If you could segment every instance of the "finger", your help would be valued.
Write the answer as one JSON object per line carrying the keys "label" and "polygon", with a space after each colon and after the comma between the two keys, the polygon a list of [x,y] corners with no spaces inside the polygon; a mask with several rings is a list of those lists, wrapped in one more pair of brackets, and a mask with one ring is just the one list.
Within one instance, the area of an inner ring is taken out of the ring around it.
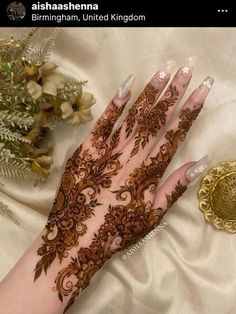
{"label": "finger", "polygon": [[[165,126],[171,118],[173,112],[183,97],[187,89],[192,77],[193,67],[195,62],[193,57],[190,57],[187,64],[180,68],[177,72],[174,77],[163,96],[152,109],[150,112],[149,118],[153,117],[158,121],[157,125],[158,129]],[[147,122],[150,126],[150,119],[147,119]]]}
{"label": "finger", "polygon": [[192,66],[187,65],[180,68],[175,75],[172,81],[168,87],[164,94],[161,98],[155,105],[150,108],[149,112],[143,112],[143,117],[138,126],[134,138],[134,142],[132,150],[130,156],[131,157],[137,154],[140,148],[144,149],[146,147],[148,150],[153,144],[152,138],[154,140],[168,122],[174,110],[182,98],[185,93],[192,76]]}
{"label": "finger", "polygon": [[143,120],[145,116],[156,102],[158,98],[163,91],[167,84],[170,78],[170,74],[174,64],[173,62],[168,62],[166,68],[158,72],[154,75],[138,98],[130,109],[125,120],[123,124],[124,126],[124,132],[126,140],[132,138],[136,131],[138,126]]}
{"label": "finger", "polygon": [[173,172],[166,180],[158,189],[155,195],[153,204],[153,208],[157,208],[162,211],[163,216],[167,210],[172,207],[172,206],[185,191],[190,183],[197,179],[202,172],[208,167],[209,163],[209,157],[206,155],[198,161],[189,162]]}
{"label": "finger", "polygon": [[95,149],[99,150],[104,144],[107,140],[111,134],[115,124],[119,118],[122,113],[125,106],[129,100],[131,96],[131,92],[130,91],[132,87],[134,80],[134,76],[130,75],[120,86],[115,96],[110,102],[105,110],[94,126],[90,134],[85,141],[84,147],[91,147],[91,146]]}
{"label": "finger", "polygon": [[178,117],[170,126],[167,130],[165,134],[161,139],[158,144],[154,146],[153,150],[147,155],[147,160],[155,163],[157,167],[161,169],[160,176],[162,176],[166,168],[170,162],[175,153],[177,149],[179,144],[185,139],[186,135],[194,121],[200,113],[202,107],[211,87],[212,87],[214,81],[212,77],[207,77],[200,85],[190,96],[187,100],[182,109]]}

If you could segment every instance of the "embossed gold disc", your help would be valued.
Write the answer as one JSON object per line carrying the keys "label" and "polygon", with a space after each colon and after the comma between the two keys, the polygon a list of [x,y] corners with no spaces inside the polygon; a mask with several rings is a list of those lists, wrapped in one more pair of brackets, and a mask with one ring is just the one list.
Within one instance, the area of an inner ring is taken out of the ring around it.
{"label": "embossed gold disc", "polygon": [[199,203],[199,208],[203,213],[206,220],[218,229],[224,230],[230,233],[236,233],[236,161],[229,161],[218,164],[216,167],[210,169],[207,173],[202,179],[198,193]]}

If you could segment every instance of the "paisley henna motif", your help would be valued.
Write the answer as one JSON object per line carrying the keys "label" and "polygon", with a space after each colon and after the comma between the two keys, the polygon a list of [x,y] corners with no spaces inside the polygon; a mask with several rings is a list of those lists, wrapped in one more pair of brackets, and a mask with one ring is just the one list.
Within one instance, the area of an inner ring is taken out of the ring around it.
{"label": "paisley henna motif", "polygon": [[[65,308],[64,314],[74,302],[76,297],[88,286],[92,277],[113,254],[127,248],[143,237],[155,227],[160,221],[166,211],[161,208],[153,208],[152,203],[145,200],[145,192],[149,189],[153,189],[157,187],[158,183],[175,152],[180,141],[184,140],[187,132],[202,108],[195,108],[192,110],[187,108],[182,111],[177,129],[168,131],[165,137],[167,142],[162,145],[158,154],[147,164],[143,163],[133,171],[123,185],[118,190],[111,192],[115,194],[118,204],[110,205],[104,218],[104,222],[95,234],[90,247],[81,247],[78,252],[76,257],[71,257],[71,261],[69,265],[61,270],[56,277],[54,290],[57,291],[59,299],[63,302],[64,298],[69,296],[70,298]],[[167,204],[167,208],[171,207],[178,197],[182,195],[186,188],[179,181],[171,195],[166,195]]]}

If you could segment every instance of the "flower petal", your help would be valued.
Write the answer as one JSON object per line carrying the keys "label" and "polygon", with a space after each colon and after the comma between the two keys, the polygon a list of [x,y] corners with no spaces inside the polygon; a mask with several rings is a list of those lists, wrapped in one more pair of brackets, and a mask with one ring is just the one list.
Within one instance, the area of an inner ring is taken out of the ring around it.
{"label": "flower petal", "polygon": [[41,95],[42,97],[42,88],[39,84],[32,80],[31,80],[27,83],[27,87],[28,91],[34,100],[35,99],[36,99],[40,97]]}
{"label": "flower petal", "polygon": [[72,116],[65,121],[70,125],[73,126],[79,125],[81,123],[80,119],[79,112],[75,112],[71,115]]}
{"label": "flower petal", "polygon": [[46,169],[49,169],[53,163],[52,157],[51,156],[43,155],[37,158],[36,159],[36,160],[40,166]]}
{"label": "flower petal", "polygon": [[51,82],[45,82],[42,87],[42,89],[43,93],[55,96],[57,95],[57,88],[55,84]]}
{"label": "flower petal", "polygon": [[44,74],[52,71],[58,67],[55,63],[47,61],[41,66],[39,67],[41,68],[39,68],[42,75],[44,75]]}
{"label": "flower petal", "polygon": [[42,77],[43,83],[44,84],[48,82],[50,82],[54,84],[59,89],[64,87],[65,83],[65,79],[60,75],[56,73],[50,73],[52,74],[45,75]]}
{"label": "flower petal", "polygon": [[76,103],[78,104],[79,108],[79,110],[84,110],[88,109],[93,105],[95,104],[96,100],[92,94],[90,93],[84,92],[86,93],[84,93],[77,99]]}
{"label": "flower petal", "polygon": [[85,123],[92,120],[93,118],[91,111],[92,110],[87,110],[85,111],[83,110],[78,112],[80,119],[81,123]]}
{"label": "flower petal", "polygon": [[67,119],[68,118],[72,115],[74,111],[73,112],[72,106],[70,102],[65,102],[61,104],[60,108],[62,112],[62,115],[61,115],[63,119]]}

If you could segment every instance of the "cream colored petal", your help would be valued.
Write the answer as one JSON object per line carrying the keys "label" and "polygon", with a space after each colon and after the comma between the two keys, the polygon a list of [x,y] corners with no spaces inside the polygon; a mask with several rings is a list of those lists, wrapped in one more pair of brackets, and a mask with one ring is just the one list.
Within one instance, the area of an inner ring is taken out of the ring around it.
{"label": "cream colored petal", "polygon": [[58,87],[59,89],[64,87],[65,83],[65,79],[61,75],[54,73],[42,77],[43,83],[51,82],[56,85],[57,89]]}
{"label": "cream colored petal", "polygon": [[78,112],[74,112],[71,116],[71,117],[66,120],[66,121],[69,125],[74,126],[79,125],[81,123],[80,116],[79,117]]}
{"label": "cream colored petal", "polygon": [[36,157],[36,161],[40,164],[39,165],[44,168],[49,169],[53,163],[52,157],[50,156],[43,155],[37,158]]}
{"label": "cream colored petal", "polygon": [[80,111],[78,112],[81,122],[81,123],[85,123],[92,120],[93,118],[91,111],[92,110],[88,110],[84,111]]}
{"label": "cream colored petal", "polygon": [[77,103],[79,106],[80,110],[88,109],[93,105],[95,104],[96,100],[92,94],[90,93],[84,92],[86,93],[84,93],[77,99]]}
{"label": "cream colored petal", "polygon": [[57,95],[57,88],[55,84],[51,82],[45,82],[42,87],[42,90],[44,94],[47,94],[55,96]]}
{"label": "cream colored petal", "polygon": [[37,83],[34,81],[32,80],[28,82],[27,85],[28,92],[29,92],[33,99],[36,99],[40,97],[41,95],[42,97],[42,87]]}
{"label": "cream colored petal", "polygon": [[55,63],[48,61],[44,63],[39,69],[42,75],[43,74],[44,74],[52,71],[58,67]]}
{"label": "cream colored petal", "polygon": [[63,119],[67,119],[72,115],[74,111],[73,112],[72,106],[70,102],[65,102],[61,104],[60,108],[62,112],[62,117]]}

